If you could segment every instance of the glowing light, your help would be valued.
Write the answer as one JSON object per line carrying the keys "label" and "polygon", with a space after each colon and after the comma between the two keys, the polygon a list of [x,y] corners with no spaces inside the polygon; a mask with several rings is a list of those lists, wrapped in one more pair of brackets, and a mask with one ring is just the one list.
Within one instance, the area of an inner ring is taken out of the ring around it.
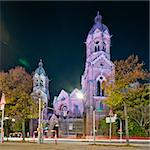
{"label": "glowing light", "polygon": [[25,67],[29,67],[29,63],[24,59],[21,59],[20,57],[19,62],[19,63],[25,66]]}
{"label": "glowing light", "polygon": [[76,94],[77,98],[82,99],[84,99],[84,94],[81,92],[77,92]]}

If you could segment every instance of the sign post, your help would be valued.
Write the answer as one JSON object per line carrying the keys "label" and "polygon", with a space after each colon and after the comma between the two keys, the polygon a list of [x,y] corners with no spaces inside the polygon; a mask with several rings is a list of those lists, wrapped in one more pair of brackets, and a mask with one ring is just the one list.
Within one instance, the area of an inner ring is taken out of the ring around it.
{"label": "sign post", "polygon": [[120,134],[120,143],[122,143],[122,120],[121,119],[117,117],[117,114],[113,115],[112,113],[109,113],[109,117],[106,117],[106,123],[110,123],[109,134],[110,144],[111,142],[111,131],[112,133],[111,126],[112,122],[113,123],[118,119],[120,122],[120,128],[118,133]]}

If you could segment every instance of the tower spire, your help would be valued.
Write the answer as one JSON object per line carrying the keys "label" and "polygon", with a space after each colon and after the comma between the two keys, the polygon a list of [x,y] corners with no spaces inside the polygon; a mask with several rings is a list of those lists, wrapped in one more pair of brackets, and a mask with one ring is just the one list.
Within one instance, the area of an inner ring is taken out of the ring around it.
{"label": "tower spire", "polygon": [[97,16],[99,16],[99,11],[97,11]]}
{"label": "tower spire", "polygon": [[39,63],[40,64],[38,64],[40,68],[43,67],[43,63],[41,58]]}
{"label": "tower spire", "polygon": [[99,11],[97,11],[97,16],[96,16],[94,21],[96,22],[94,23],[101,23],[102,17],[99,13]]}

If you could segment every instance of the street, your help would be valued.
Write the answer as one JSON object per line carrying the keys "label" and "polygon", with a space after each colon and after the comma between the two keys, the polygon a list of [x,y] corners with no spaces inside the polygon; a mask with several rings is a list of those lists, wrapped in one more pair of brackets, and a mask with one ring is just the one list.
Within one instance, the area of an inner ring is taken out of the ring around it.
{"label": "street", "polygon": [[115,145],[117,146],[113,145],[114,146],[108,145],[93,145],[73,143],[58,143],[57,145],[53,143],[45,144],[28,143],[21,143],[17,142],[19,143],[13,142],[6,142],[2,144],[0,144],[0,150],[148,150],[149,148],[145,146],[124,146],[126,145],[121,146]]}

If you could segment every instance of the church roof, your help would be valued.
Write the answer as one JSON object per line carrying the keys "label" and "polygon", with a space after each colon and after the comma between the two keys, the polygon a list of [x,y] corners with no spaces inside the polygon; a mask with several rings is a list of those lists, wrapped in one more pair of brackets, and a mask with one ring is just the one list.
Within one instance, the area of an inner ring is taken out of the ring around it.
{"label": "church roof", "polygon": [[102,17],[103,16],[99,15],[99,10],[97,13],[97,17],[96,15],[94,22],[95,20],[95,23],[89,32],[89,34],[93,34],[96,29],[98,29],[102,31],[103,33],[106,29],[107,30],[109,34],[109,30],[106,25],[102,24],[101,20],[102,22]]}
{"label": "church roof", "polygon": [[43,67],[42,59],[40,59],[40,61],[38,65],[40,66],[35,70],[35,73],[40,74],[38,75],[44,74],[42,75],[46,75],[45,71]]}

